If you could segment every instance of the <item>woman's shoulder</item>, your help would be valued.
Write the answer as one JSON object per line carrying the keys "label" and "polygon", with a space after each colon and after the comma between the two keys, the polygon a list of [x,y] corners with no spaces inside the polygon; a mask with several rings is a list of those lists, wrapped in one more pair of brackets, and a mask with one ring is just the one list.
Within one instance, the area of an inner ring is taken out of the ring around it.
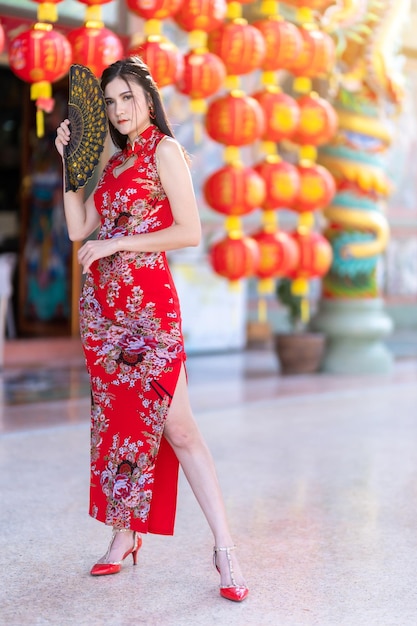
{"label": "woman's shoulder", "polygon": [[183,155],[183,148],[176,139],[167,135],[163,135],[157,147],[157,153],[158,157],[163,157],[171,158],[177,155]]}

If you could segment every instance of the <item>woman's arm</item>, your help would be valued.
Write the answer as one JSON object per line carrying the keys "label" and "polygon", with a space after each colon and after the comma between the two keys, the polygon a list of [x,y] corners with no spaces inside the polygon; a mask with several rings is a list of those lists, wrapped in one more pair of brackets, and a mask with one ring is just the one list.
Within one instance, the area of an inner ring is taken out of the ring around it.
{"label": "woman's arm", "polygon": [[121,251],[138,252],[155,252],[172,250],[192,246],[197,246],[201,238],[201,225],[190,172],[182,150],[178,143],[167,136],[159,143],[156,154],[160,179],[170,204],[174,221],[172,225],[164,229],[147,233],[116,237],[112,239],[101,241],[88,241],[83,245],[78,254],[79,261],[83,266],[83,271],[87,272],[92,262],[98,259]]}
{"label": "woman's arm", "polygon": [[[65,192],[65,187],[63,197],[65,215],[70,241],[82,241],[92,233],[98,226],[100,222],[100,217],[95,208],[93,194],[91,194],[87,201],[84,201],[84,188],[75,192],[71,191]],[[65,145],[68,145],[70,139],[69,120],[64,120],[57,129],[57,136],[55,140],[56,149],[63,159]]]}

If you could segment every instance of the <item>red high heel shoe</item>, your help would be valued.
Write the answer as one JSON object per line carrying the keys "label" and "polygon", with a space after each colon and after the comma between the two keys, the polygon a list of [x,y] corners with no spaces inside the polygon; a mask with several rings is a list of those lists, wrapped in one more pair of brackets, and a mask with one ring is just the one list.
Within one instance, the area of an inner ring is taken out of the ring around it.
{"label": "red high heel shoe", "polygon": [[[97,563],[91,568],[90,574],[94,576],[107,575],[114,574],[120,572],[123,560],[124,561],[131,553],[133,558],[133,564],[136,565],[138,552],[142,544],[142,538],[135,532],[133,532],[133,547],[127,551],[119,562],[107,562]],[[113,529],[112,538],[105,556],[104,559],[107,559],[117,532],[128,532],[130,529]]]}
{"label": "red high heel shoe", "polygon": [[220,595],[225,598],[237,602],[243,601],[249,595],[249,589],[244,585],[237,585],[234,576],[234,572],[230,552],[236,548],[236,546],[229,547],[213,547],[213,562],[216,569],[220,574],[220,570],[216,562],[216,558],[217,552],[224,551],[227,557],[230,576],[232,584],[227,586],[220,586]]}

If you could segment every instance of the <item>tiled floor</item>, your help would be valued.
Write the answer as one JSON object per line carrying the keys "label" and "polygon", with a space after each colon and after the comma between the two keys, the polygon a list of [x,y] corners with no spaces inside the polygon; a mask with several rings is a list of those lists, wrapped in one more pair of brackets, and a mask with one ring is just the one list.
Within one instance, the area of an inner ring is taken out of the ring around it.
{"label": "tiled floor", "polygon": [[273,353],[262,351],[193,357],[188,360],[190,394],[196,417],[214,455],[241,558],[251,589],[250,598],[240,606],[218,598],[216,573],[210,563],[211,538],[204,519],[182,475],[175,537],[146,536],[137,569],[127,564],[117,576],[96,580],[88,575],[89,568],[108,541],[108,529],[87,517],[88,479],[88,385],[78,341],[9,345],[2,377],[2,402],[0,406],[0,517],[2,528],[0,539],[0,625],[10,626],[102,626],[155,625],[273,626],[415,626],[417,619],[416,565],[417,561],[417,358],[397,360],[393,373],[385,376],[341,377],[324,375],[281,377]]}

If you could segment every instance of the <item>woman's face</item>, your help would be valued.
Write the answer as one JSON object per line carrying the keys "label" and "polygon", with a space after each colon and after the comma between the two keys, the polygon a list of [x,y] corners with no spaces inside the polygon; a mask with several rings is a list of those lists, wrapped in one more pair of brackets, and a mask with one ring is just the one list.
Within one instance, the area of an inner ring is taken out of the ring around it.
{"label": "woman's face", "polygon": [[141,86],[134,82],[127,83],[123,78],[116,77],[105,87],[104,96],[107,107],[107,112],[109,120],[118,131],[123,135],[128,135],[131,142],[150,125],[148,98]]}

